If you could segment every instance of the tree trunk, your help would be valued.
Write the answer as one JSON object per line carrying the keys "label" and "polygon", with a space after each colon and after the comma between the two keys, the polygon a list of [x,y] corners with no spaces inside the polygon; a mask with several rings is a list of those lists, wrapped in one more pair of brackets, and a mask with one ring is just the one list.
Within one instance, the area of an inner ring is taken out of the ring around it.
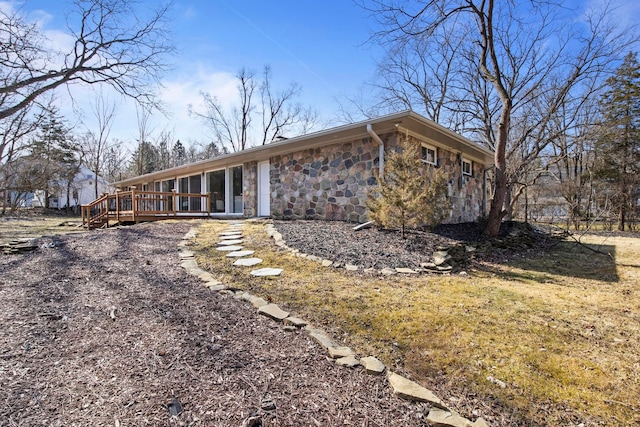
{"label": "tree trunk", "polygon": [[624,231],[625,225],[625,207],[623,204],[619,209],[617,226],[617,230],[620,231]]}
{"label": "tree trunk", "polygon": [[513,218],[512,194],[512,187],[511,185],[507,185],[505,196],[504,209],[505,211],[503,217],[507,220],[512,220]]}
{"label": "tree trunk", "polygon": [[506,155],[505,155],[509,129],[510,120],[511,104],[508,99],[503,99],[501,116],[499,125],[498,138],[494,157],[495,167],[495,183],[494,196],[491,202],[490,210],[487,224],[484,233],[491,237],[497,237],[499,233],[502,220],[506,212],[503,208],[505,203],[507,190],[506,161]]}
{"label": "tree trunk", "polygon": [[98,191],[99,191],[98,186],[98,179],[99,167],[99,163],[100,162],[96,161],[93,172],[94,174],[94,188],[95,198],[96,200],[99,196]]}
{"label": "tree trunk", "polygon": [[71,188],[71,184],[69,183],[67,183],[66,190],[66,197],[67,201],[66,204],[65,211],[68,215],[70,208],[70,204]]}

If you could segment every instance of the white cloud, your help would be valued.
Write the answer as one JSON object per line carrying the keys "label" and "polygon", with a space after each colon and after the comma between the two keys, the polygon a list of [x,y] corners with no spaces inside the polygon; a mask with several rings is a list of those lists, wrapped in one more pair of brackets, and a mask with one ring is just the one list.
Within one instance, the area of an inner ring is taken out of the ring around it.
{"label": "white cloud", "polygon": [[[234,75],[230,73],[207,70],[202,67],[195,67],[198,71],[189,73],[185,72],[180,73],[165,81],[160,91],[160,98],[169,116],[165,116],[157,111],[152,113],[149,123],[152,134],[169,131],[174,133],[175,138],[183,141],[194,140],[205,141],[209,139],[209,131],[203,123],[197,118],[189,115],[189,108],[191,104],[196,111],[205,111],[200,91],[205,91],[218,98],[223,105],[231,107],[236,101],[237,97],[236,80]],[[103,93],[116,102],[117,106],[117,114],[111,136],[127,142],[135,141],[138,131],[137,118],[135,104],[131,99],[123,98],[110,88],[103,88]],[[77,106],[83,113],[82,121],[84,125],[90,128],[95,125],[95,120],[92,116],[91,109],[91,103],[97,95],[97,87],[74,85],[69,90]],[[67,92],[59,91],[58,96],[58,104],[62,107],[61,112],[69,118],[80,113],[73,109],[70,103],[63,100]]]}
{"label": "white cloud", "polygon": [[586,8],[587,10],[600,11],[607,7],[609,11],[608,17],[611,21],[616,23],[618,28],[622,28],[636,26],[640,18],[640,2],[637,0],[590,0]]}

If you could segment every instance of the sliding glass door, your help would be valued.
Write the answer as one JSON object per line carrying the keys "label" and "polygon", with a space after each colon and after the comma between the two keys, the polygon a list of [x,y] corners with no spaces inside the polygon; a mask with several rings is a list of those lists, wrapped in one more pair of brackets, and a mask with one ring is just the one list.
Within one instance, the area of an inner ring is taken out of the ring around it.
{"label": "sliding glass door", "polygon": [[207,191],[210,193],[210,212],[221,213],[226,212],[225,205],[225,170],[220,170],[218,171],[210,172],[206,174]]}
{"label": "sliding glass door", "polygon": [[243,171],[242,166],[237,166],[226,169],[206,173],[206,188],[210,195],[210,210],[214,213],[243,213]]}
{"label": "sliding glass door", "polygon": [[233,203],[231,213],[243,213],[242,181],[242,166],[237,166],[229,169],[230,181],[230,200]]}

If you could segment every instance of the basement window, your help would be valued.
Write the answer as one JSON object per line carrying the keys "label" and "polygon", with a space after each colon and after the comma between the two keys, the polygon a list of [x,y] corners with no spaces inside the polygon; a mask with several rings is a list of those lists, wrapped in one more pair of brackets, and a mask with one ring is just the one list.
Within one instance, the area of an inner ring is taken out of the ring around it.
{"label": "basement window", "polygon": [[421,149],[421,155],[422,161],[428,164],[436,165],[437,163],[437,155],[436,157],[437,152],[436,148],[432,146],[426,144],[422,144]]}

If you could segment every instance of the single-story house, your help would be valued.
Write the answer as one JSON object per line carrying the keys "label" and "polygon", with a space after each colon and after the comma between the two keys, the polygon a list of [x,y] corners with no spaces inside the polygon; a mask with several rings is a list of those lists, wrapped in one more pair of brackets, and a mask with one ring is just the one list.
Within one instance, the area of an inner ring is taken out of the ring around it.
{"label": "single-story house", "polygon": [[[421,144],[423,161],[434,167],[443,168],[449,177],[449,196],[453,206],[446,222],[453,223],[471,221],[486,213],[487,205],[486,171],[492,163],[493,152],[412,111],[405,111],[359,122],[340,126],[217,157],[116,182],[115,187],[125,191],[134,186],[137,190],[204,194],[208,194],[210,216],[223,217],[271,217],[281,219],[314,219],[362,222],[368,220],[365,204],[369,187],[376,184],[377,174],[384,175],[384,158],[403,140],[416,141]],[[194,206],[177,206],[178,210],[193,211]]]}

